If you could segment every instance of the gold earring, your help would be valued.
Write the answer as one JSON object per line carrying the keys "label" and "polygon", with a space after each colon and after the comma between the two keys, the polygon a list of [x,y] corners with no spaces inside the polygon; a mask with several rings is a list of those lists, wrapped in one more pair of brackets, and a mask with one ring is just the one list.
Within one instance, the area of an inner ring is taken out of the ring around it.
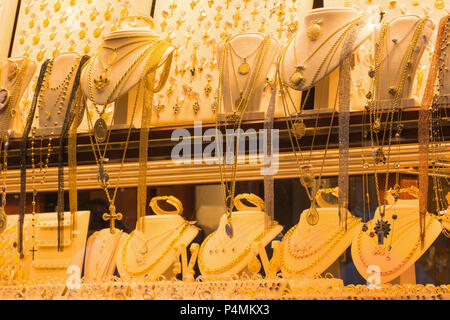
{"label": "gold earring", "polygon": [[50,14],[50,11],[47,11],[46,16],[46,17],[43,22],[43,27],[46,28],[49,26],[50,22],[49,18]]}
{"label": "gold earring", "polygon": [[94,37],[96,38],[100,37],[101,34],[104,27],[103,25],[98,25],[94,31]]}
{"label": "gold earring", "polygon": [[40,6],[40,11],[43,11],[46,7],[48,3],[47,1],[43,1]]}
{"label": "gold earring", "polygon": [[54,25],[54,28],[53,26],[51,32],[49,36],[50,41],[53,41],[55,38],[57,33],[56,29],[57,29]]}
{"label": "gold earring", "polygon": [[85,28],[86,30],[86,24],[83,22],[80,23],[81,29],[79,33],[79,39],[81,40],[85,38],[86,37],[86,33]]}
{"label": "gold earring", "polygon": [[112,15],[112,13],[111,13],[113,9],[110,3],[107,9],[104,14],[104,17],[106,21],[110,20],[110,19]]}
{"label": "gold earring", "polygon": [[93,21],[95,20],[98,14],[98,10],[97,12],[96,8],[93,8],[91,13],[90,16],[90,20]]}
{"label": "gold earring", "polygon": [[28,24],[28,26],[31,30],[35,25],[35,14],[33,13],[30,18],[30,20]]}
{"label": "gold earring", "polygon": [[38,53],[37,54],[36,58],[38,62],[40,62],[44,60],[45,56],[46,49],[45,46],[42,45]]}
{"label": "gold earring", "polygon": [[86,55],[89,54],[90,50],[91,51],[90,41],[87,41],[89,42],[85,45],[84,50],[84,52]]}
{"label": "gold earring", "polygon": [[55,58],[60,54],[59,46],[60,48],[60,44],[59,41],[55,47],[54,52],[53,50],[52,57]]}
{"label": "gold earring", "polygon": [[53,9],[54,7],[54,12],[58,12],[61,8],[61,5],[60,0],[57,0],[56,4],[55,2]]}

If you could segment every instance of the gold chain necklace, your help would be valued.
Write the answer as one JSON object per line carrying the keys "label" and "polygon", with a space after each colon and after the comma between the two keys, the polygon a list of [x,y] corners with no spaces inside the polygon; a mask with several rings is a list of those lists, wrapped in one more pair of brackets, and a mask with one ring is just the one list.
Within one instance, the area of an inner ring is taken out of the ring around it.
{"label": "gold chain necklace", "polygon": [[134,231],[129,235],[123,247],[122,252],[122,263],[127,273],[133,276],[137,276],[142,275],[148,273],[152,269],[158,264],[159,264],[164,257],[174,248],[176,244],[180,239],[189,227],[191,223],[186,222],[175,238],[171,242],[161,255],[153,262],[142,270],[136,271],[131,270],[126,262],[126,253],[128,248],[129,240],[133,237]]}
{"label": "gold chain necklace", "polygon": [[[248,64],[247,59],[252,56],[261,49],[261,48],[264,44],[264,38],[263,40],[258,47],[253,51],[245,57],[243,57],[237,53],[237,52],[230,42],[230,45],[229,46],[232,52],[243,61],[239,66],[238,69],[239,74],[242,76],[244,76],[251,72],[251,66]],[[232,57],[229,58],[232,60]]]}
{"label": "gold chain necklace", "polygon": [[[271,39],[270,35],[266,35],[264,39],[262,49],[258,52],[258,56],[256,60],[255,69],[249,84],[240,101],[233,118],[234,129],[237,130],[241,127],[242,120],[249,103],[249,99],[252,95],[261,72],[262,65],[267,54]],[[224,196],[227,218],[228,222],[225,227],[227,235],[231,238],[233,235],[233,229],[231,223],[231,215],[233,207],[233,202],[235,191],[237,168],[237,142],[234,149],[234,159],[231,176],[231,186],[229,186],[225,179],[224,165],[221,158],[219,161],[219,172]],[[216,128],[220,129],[220,113],[222,109],[223,99],[223,87],[222,89],[225,60],[229,44],[230,38],[225,40],[224,49],[220,63],[219,84],[219,99],[218,108],[216,112]]]}
{"label": "gold chain necklace", "polygon": [[203,242],[200,248],[198,256],[198,263],[200,270],[204,275],[204,273],[211,274],[220,274],[225,272],[229,270],[244,259],[250,252],[252,248],[253,244],[258,242],[265,238],[272,230],[278,226],[278,223],[274,222],[268,230],[264,231],[257,236],[237,257],[230,262],[223,266],[215,268],[208,268],[205,264],[203,260],[204,253],[204,249],[206,244],[211,238],[215,233],[211,233]]}

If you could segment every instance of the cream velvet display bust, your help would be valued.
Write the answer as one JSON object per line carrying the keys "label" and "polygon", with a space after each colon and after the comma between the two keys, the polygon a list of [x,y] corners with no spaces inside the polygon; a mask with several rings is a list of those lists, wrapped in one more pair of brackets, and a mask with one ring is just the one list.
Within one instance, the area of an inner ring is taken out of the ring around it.
{"label": "cream velvet display bust", "polygon": [[303,24],[297,34],[287,46],[280,59],[280,70],[282,82],[294,89],[302,91],[306,90],[312,87],[338,67],[341,62],[341,58],[342,44],[345,37],[348,32],[358,32],[357,38],[353,45],[355,50],[372,32],[372,25],[365,22],[360,12],[354,8],[342,7],[315,9],[305,15]]}
{"label": "cream velvet display bust", "polygon": [[246,112],[245,119],[258,118],[264,118],[265,112],[260,106],[262,94],[267,76],[279,51],[279,47],[278,43],[275,39],[271,38],[267,50],[267,54],[263,54],[260,69],[258,67],[258,57],[260,52],[264,51],[264,43],[265,35],[258,33],[250,33],[246,34],[238,34],[232,37],[229,41],[229,50],[224,50],[225,44],[224,42],[219,43],[217,47],[218,61],[224,59],[222,81],[223,101],[224,107],[221,111],[228,115],[236,111],[236,103],[249,87],[252,77],[256,77],[253,91],[250,95]]}
{"label": "cream velvet display bust", "polygon": [[76,85],[75,81],[81,58],[80,54],[73,52],[61,54],[54,59],[50,68],[50,62],[46,71],[47,81],[43,83],[40,89],[40,97],[43,101],[38,101],[39,129],[42,134],[54,134],[59,133],[63,125],[65,118],[67,109],[71,103],[70,99],[72,91]]}
{"label": "cream velvet display bust", "polygon": [[[382,77],[377,86],[379,94],[378,99],[382,101],[387,101],[391,100],[392,96],[389,92],[391,87],[395,87],[399,81],[402,65],[402,61],[413,37],[416,26],[421,17],[414,15],[405,15],[394,19],[390,22],[387,28],[386,41],[386,50],[385,57],[379,67],[379,73]],[[402,106],[408,106],[417,105],[415,98],[411,96],[413,82],[417,69],[417,67],[424,51],[430,40],[434,29],[434,24],[430,18],[425,24],[414,51],[413,58],[407,63],[411,66],[408,69],[408,74],[403,91],[402,100]],[[376,39],[379,39],[379,29],[376,33]]]}
{"label": "cream velvet display bust", "polygon": [[181,253],[177,250],[182,246],[187,247],[194,240],[200,230],[177,214],[168,214],[166,215],[159,215],[147,216],[138,221],[138,226],[142,226],[140,230],[137,229],[124,239],[119,246],[116,259],[117,263],[117,268],[121,277],[129,278],[129,277],[142,279],[146,278],[155,279],[162,275],[169,279],[173,276],[170,268]]}
{"label": "cream velvet display bust", "polygon": [[21,100],[31,81],[36,71],[37,67],[36,63],[27,58],[21,57],[7,59],[7,60],[2,63],[1,70],[0,89],[6,89],[8,93],[8,105],[3,102],[5,101],[0,101],[0,124],[3,124],[1,129],[3,133],[10,129],[14,131],[13,133],[18,134],[22,133],[23,129],[23,111],[20,105]]}
{"label": "cream velvet display bust", "polygon": [[207,278],[221,278],[236,275],[246,271],[249,264],[255,258],[258,253],[254,251],[254,246],[260,244],[264,249],[284,228],[274,221],[268,229],[264,230],[267,215],[262,211],[237,211],[232,213],[231,219],[233,228],[233,236],[231,239],[227,234],[225,228],[227,221],[226,215],[223,215],[217,230],[208,236],[202,244],[199,252],[198,261],[199,267],[203,276]]}
{"label": "cream velvet display bust", "polygon": [[116,228],[113,234],[109,228],[96,232],[89,237],[86,246],[86,255],[84,267],[84,279],[92,281],[101,281],[102,279],[106,279],[113,276],[116,266],[116,262],[119,245],[125,241],[128,234]]}
{"label": "cream velvet display bust", "polygon": [[343,229],[339,221],[339,215],[338,208],[317,208],[319,219],[317,225],[310,225],[306,219],[310,209],[305,210],[301,215],[299,223],[287,233],[283,239],[281,249],[281,269],[284,277],[291,278],[312,278],[317,274],[321,274],[327,270],[343,253],[350,245],[354,237],[360,229],[362,225],[361,220],[355,217],[349,212],[347,214],[347,230]]}
{"label": "cream velvet display bust", "polygon": [[[81,86],[86,96],[93,102],[98,105],[106,105],[112,103],[125,94],[142,80],[145,74],[149,51],[154,43],[160,38],[147,28],[129,28],[115,31],[105,36],[103,43],[99,51],[91,60],[83,71],[81,79]],[[174,49],[170,45],[163,55],[159,65],[164,64],[165,60]]]}
{"label": "cream velvet display bust", "polygon": [[[442,225],[434,215],[427,214],[425,223],[426,233],[424,247],[421,249],[419,214],[419,200],[398,200],[397,204],[385,206],[385,216],[383,220],[390,224],[390,232],[384,240],[384,244],[379,246],[377,236],[374,228],[380,219],[380,215],[382,210],[378,208],[372,221],[367,224],[368,228],[366,232],[360,229],[359,233],[354,237],[352,245],[352,257],[355,265],[361,275],[367,280],[374,275],[376,271],[380,270],[380,282],[384,283],[392,281],[401,275],[413,265],[428,249],[434,242],[442,231]],[[392,219],[395,214],[397,219]]]}

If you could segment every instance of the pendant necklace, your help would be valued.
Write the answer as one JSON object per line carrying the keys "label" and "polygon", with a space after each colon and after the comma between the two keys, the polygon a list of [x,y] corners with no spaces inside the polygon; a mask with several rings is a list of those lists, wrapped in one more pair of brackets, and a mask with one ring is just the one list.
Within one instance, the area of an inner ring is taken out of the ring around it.
{"label": "pendant necklace", "polygon": [[[264,43],[264,41],[262,41],[256,49],[245,57],[243,57],[237,53],[230,42],[229,46],[234,54],[242,60],[244,61],[239,65],[238,70],[238,71],[241,76],[245,76],[249,74],[251,70],[251,66],[250,65],[247,61],[248,58],[252,56],[261,49]],[[232,57],[229,58],[232,60]]]}

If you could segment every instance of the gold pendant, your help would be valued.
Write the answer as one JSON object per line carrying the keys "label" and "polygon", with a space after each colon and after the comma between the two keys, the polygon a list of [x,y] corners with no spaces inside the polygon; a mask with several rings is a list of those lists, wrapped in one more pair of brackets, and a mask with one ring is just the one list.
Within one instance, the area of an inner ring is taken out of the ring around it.
{"label": "gold pendant", "polygon": [[298,122],[295,122],[292,126],[291,131],[297,139],[300,139],[305,136],[306,132],[306,127],[302,120]]}
{"label": "gold pendant", "polygon": [[313,226],[317,224],[319,220],[319,215],[317,211],[317,210],[314,205],[312,205],[307,214],[307,221],[309,225]]}
{"label": "gold pendant", "polygon": [[109,81],[109,79],[106,74],[106,69],[102,74],[95,79],[94,80],[94,84],[97,90],[102,90],[108,85]]}
{"label": "gold pendant", "polygon": [[301,71],[305,69],[304,68],[303,66],[296,66],[295,69],[296,69],[294,73],[290,76],[290,81],[293,86],[297,87],[301,86],[304,82],[305,81],[303,72]]}
{"label": "gold pendant", "polygon": [[100,117],[95,123],[94,128],[94,134],[98,142],[102,143],[106,140],[107,136],[107,125],[104,119]]}
{"label": "gold pendant", "polygon": [[307,32],[307,36],[311,41],[315,41],[316,40],[320,37],[322,29],[320,25],[318,23],[314,23],[308,27]]}
{"label": "gold pendant", "polygon": [[3,88],[4,89],[0,89],[0,111],[3,111],[8,104],[10,96],[10,95],[8,90]]}
{"label": "gold pendant", "polygon": [[238,71],[240,75],[244,76],[248,74],[249,74],[249,73],[251,69],[250,65],[246,62],[246,59],[244,59],[244,62],[239,66]]}
{"label": "gold pendant", "polygon": [[305,168],[302,170],[302,174],[300,178],[302,184],[305,188],[309,188],[312,187],[315,181],[315,180],[314,176],[309,168]]}

